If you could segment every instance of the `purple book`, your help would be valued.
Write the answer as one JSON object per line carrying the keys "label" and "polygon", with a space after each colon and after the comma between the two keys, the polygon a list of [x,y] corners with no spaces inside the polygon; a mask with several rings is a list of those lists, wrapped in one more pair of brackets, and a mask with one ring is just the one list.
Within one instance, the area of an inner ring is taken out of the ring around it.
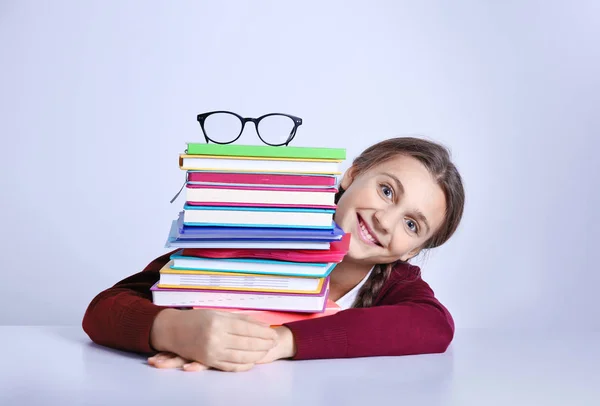
{"label": "purple book", "polygon": [[228,308],[279,311],[299,312],[316,313],[325,311],[329,289],[329,278],[327,276],[320,292],[315,294],[279,293],[271,293],[251,291],[242,291],[199,289],[187,289],[159,288],[156,283],[151,289],[154,304],[159,306],[172,307],[195,307]]}

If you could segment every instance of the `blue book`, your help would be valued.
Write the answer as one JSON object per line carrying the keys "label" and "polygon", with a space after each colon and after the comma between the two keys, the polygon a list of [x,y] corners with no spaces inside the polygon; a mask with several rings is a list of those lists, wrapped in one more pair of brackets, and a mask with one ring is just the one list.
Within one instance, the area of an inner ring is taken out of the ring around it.
{"label": "blue book", "polygon": [[[169,235],[165,244],[165,248],[228,248],[251,249],[301,249],[328,250],[331,242],[337,240],[331,239],[295,238],[292,236],[289,238],[281,238],[274,235],[267,235],[260,233],[252,233],[255,231],[263,231],[267,229],[240,228],[240,231],[251,232],[248,234],[243,234],[240,239],[238,235],[229,233],[233,228],[213,227],[187,227],[194,229],[212,229],[212,233],[210,230],[202,230],[209,232],[194,235],[188,233],[183,239],[180,231],[180,227],[175,219],[172,223]],[[286,230],[288,229],[276,229],[272,231],[276,231]]]}

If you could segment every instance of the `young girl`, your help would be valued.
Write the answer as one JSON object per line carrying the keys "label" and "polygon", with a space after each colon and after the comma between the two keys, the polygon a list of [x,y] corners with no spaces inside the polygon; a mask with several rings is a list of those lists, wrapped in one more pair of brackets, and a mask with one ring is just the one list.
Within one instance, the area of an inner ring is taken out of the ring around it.
{"label": "young girl", "polygon": [[454,336],[454,322],[446,308],[437,300],[428,284],[420,278],[420,269],[407,262],[422,250],[439,246],[449,239],[458,227],[463,212],[464,192],[460,175],[450,160],[448,151],[440,145],[418,138],[394,138],[372,145],[355,159],[342,178],[336,198],[337,207],[334,218],[343,230],[352,236],[348,253],[330,274],[330,297],[344,309],[331,316],[288,323],[273,329],[245,316],[205,309],[181,310],[156,306],[151,301],[150,287],[159,279],[159,270],[169,259],[170,253],[158,257],[142,271],[121,281],[96,296],[90,304],[83,318],[83,328],[92,340],[101,345],[141,353],[159,353],[147,359],[151,366],[163,368],[181,368],[190,371],[212,368],[228,371],[246,371],[255,365],[285,358],[304,359],[402,355],[445,352]]}

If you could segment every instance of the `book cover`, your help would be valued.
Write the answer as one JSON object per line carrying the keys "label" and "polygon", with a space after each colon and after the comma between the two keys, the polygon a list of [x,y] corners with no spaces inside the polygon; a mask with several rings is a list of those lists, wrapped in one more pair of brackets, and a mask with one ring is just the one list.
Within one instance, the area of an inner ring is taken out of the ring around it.
{"label": "book cover", "polygon": [[277,158],[263,157],[245,157],[197,155],[181,154],[179,157],[179,166],[181,170],[232,172],[247,172],[254,173],[258,172],[277,173],[319,174],[326,175],[337,175],[341,174],[340,167],[340,161],[336,160],[316,159]]}
{"label": "book cover", "polygon": [[242,157],[258,157],[281,158],[323,159],[342,160],[346,160],[346,148],[303,147],[292,147],[294,146],[278,147],[263,145],[215,144],[198,143],[188,142],[187,147],[186,154],[191,155],[237,156]]}
{"label": "book cover", "polygon": [[187,171],[187,182],[198,182],[220,184],[234,184],[239,185],[243,184],[252,185],[275,185],[319,187],[333,187],[336,183],[336,177],[325,175],[310,175],[266,173],[225,172],[196,171]]}
{"label": "book cover", "polygon": [[183,239],[232,240],[270,240],[293,241],[331,241],[340,240],[345,232],[334,222],[332,222],[332,228],[323,229],[319,228],[277,228],[261,227],[257,228],[247,227],[230,227],[226,228],[214,226],[189,226],[184,224],[184,212],[180,212],[177,221],[177,238]]}
{"label": "book cover", "polygon": [[260,186],[214,186],[187,184],[185,190],[185,198],[188,205],[201,205],[210,206],[212,202],[214,206],[224,206],[275,207],[335,209],[335,198],[336,188],[319,189],[307,188],[267,188]]}
{"label": "book cover", "polygon": [[177,253],[182,256],[191,257],[216,258],[229,259],[236,258],[259,259],[265,259],[296,262],[327,263],[340,263],[348,251],[351,237],[351,234],[345,234],[340,241],[330,242],[330,250],[288,250],[282,251],[264,250],[256,249],[252,250],[240,249],[185,249]]}
{"label": "book cover", "polygon": [[[270,249],[274,250],[297,249],[304,249],[325,250],[330,248],[330,244],[328,239],[311,239],[293,238],[289,239],[273,237],[265,238],[265,235],[260,238],[237,238],[227,235],[223,238],[214,238],[203,236],[198,238],[188,235],[184,238],[179,234],[177,221],[173,220],[171,226],[165,245],[166,249],[183,248],[212,248],[255,249]],[[205,227],[209,228],[218,229],[221,233],[222,227]],[[247,230],[253,230],[251,227]]]}
{"label": "book cover", "polygon": [[253,207],[276,208],[290,208],[313,209],[330,209],[332,210],[336,208],[336,205],[301,204],[281,203],[244,203],[225,201],[227,202],[216,202],[212,201],[208,202],[202,202],[186,201],[186,204],[190,206],[214,206],[221,207],[219,206],[228,207]]}
{"label": "book cover", "polygon": [[208,193],[217,190],[249,191],[259,191],[271,193],[278,192],[288,193],[293,192],[298,192],[298,195],[302,194],[334,194],[339,190],[335,187],[321,188],[300,188],[292,186],[288,187],[279,186],[277,187],[267,187],[260,185],[212,185],[191,183],[187,183],[185,188],[193,190],[201,188],[203,193]]}
{"label": "book cover", "polygon": [[332,228],[334,210],[303,208],[228,206],[195,206],[184,204],[184,224],[194,226],[253,227],[271,227],[290,228],[294,227],[307,228]]}
{"label": "book cover", "polygon": [[233,308],[312,313],[325,311],[329,290],[329,278],[326,278],[321,291],[317,294],[277,293],[236,291],[159,288],[157,282],[150,288],[153,303],[158,306],[171,307],[202,307]]}
{"label": "book cover", "polygon": [[268,275],[276,275],[292,277],[298,277],[321,278],[329,276],[331,272],[337,264],[336,262],[327,263],[283,261],[279,260],[243,258],[212,258],[189,256],[182,255],[182,250],[180,250],[170,256],[170,267],[172,272],[181,274],[192,275],[207,271],[211,272]]}
{"label": "book cover", "polygon": [[157,287],[164,288],[197,289],[214,290],[260,292],[283,293],[316,294],[321,291],[322,285],[325,281],[325,277],[290,276],[275,274],[267,274],[231,272],[200,270],[189,272],[182,272],[176,269],[171,269],[172,261],[168,261],[160,271],[160,277]]}

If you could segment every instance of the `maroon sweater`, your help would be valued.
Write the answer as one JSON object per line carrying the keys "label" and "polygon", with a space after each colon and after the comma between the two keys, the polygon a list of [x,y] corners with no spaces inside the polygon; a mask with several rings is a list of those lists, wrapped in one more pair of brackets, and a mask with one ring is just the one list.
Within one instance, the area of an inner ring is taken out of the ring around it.
{"label": "maroon sweater", "polygon": [[[338,358],[372,356],[392,356],[444,352],[452,341],[454,333],[454,323],[449,311],[435,298],[430,286],[419,277],[419,267],[405,264],[396,267],[370,308],[350,308],[327,317],[292,322],[285,325],[293,332],[297,350],[294,359]],[[169,260],[170,252],[155,259],[142,271],[123,280],[97,295],[88,306],[82,322],[83,329],[95,343],[118,349],[142,353],[155,352],[150,345],[150,331],[155,317],[163,308],[152,303],[150,288],[159,278],[159,270]]]}

